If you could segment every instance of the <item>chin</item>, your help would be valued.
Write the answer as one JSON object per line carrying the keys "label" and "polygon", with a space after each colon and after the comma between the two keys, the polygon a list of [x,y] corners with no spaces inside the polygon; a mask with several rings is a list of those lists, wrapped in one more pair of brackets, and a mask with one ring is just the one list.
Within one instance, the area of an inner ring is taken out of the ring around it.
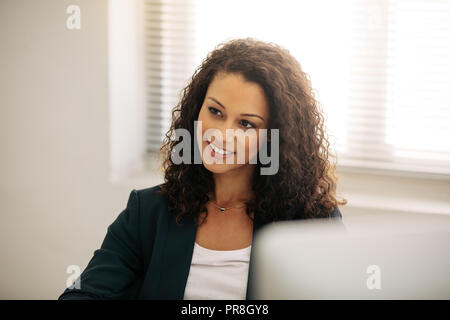
{"label": "chin", "polygon": [[242,167],[243,165],[238,166],[231,164],[210,164],[203,162],[204,167],[209,171],[216,174],[221,174],[235,170],[238,168]]}

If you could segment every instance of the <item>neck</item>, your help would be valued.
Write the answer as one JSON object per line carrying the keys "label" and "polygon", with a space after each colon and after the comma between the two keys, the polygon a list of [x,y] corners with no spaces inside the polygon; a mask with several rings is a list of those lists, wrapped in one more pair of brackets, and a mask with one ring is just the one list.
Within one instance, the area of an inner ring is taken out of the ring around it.
{"label": "neck", "polygon": [[218,205],[226,207],[242,203],[252,198],[253,197],[252,184],[252,179],[255,168],[251,165],[247,165],[237,170],[232,170],[225,173],[215,174],[213,175],[215,186],[214,194],[211,195],[214,200]]}

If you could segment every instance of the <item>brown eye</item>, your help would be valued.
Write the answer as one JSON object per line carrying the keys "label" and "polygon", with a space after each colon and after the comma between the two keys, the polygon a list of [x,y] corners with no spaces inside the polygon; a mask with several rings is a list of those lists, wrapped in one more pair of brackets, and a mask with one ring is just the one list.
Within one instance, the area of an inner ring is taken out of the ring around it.
{"label": "brown eye", "polygon": [[212,107],[207,108],[211,111],[210,112],[216,115],[218,115],[222,113],[217,109],[213,107]]}
{"label": "brown eye", "polygon": [[250,122],[246,120],[242,120],[241,122],[244,127],[249,128],[254,128],[255,126]]}

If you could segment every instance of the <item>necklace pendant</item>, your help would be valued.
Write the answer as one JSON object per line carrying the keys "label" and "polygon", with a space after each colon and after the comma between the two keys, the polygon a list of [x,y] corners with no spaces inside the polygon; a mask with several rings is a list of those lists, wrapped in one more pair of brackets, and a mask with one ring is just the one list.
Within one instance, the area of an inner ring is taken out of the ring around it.
{"label": "necklace pendant", "polygon": [[226,209],[227,208],[220,207],[221,212],[224,212]]}

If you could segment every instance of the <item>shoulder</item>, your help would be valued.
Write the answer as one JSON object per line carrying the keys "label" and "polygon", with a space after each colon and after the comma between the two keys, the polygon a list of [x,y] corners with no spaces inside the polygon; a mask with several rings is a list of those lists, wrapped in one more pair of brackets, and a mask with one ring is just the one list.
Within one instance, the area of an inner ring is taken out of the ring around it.
{"label": "shoulder", "polygon": [[160,188],[162,184],[159,184],[154,186],[142,189],[133,189],[132,193],[133,192],[135,192],[138,197],[141,206],[146,207],[152,207],[159,206],[167,204],[167,196],[163,194],[160,193]]}
{"label": "shoulder", "polygon": [[167,229],[170,224],[170,215],[168,209],[168,200],[167,196],[159,192],[161,184],[151,187],[140,189],[133,189],[130,196],[137,205],[134,210],[136,225],[140,238],[142,249],[144,253],[144,259],[145,263],[149,263],[154,244],[159,243],[159,239],[167,234]]}
{"label": "shoulder", "polygon": [[139,210],[142,218],[146,218],[155,217],[167,213],[168,207],[168,197],[160,192],[160,188],[162,184],[159,184],[154,186],[146,188],[140,189],[133,189],[130,196],[130,200],[134,196],[139,205]]}
{"label": "shoulder", "polygon": [[332,218],[342,218],[342,214],[337,206],[331,213],[330,216]]}
{"label": "shoulder", "polygon": [[141,189],[134,189],[130,192],[126,208],[123,213],[123,218],[119,219],[119,224],[124,223],[142,228],[142,232],[148,232],[148,226],[153,226],[153,228],[165,223],[168,218],[168,205],[167,196],[159,192],[161,184],[155,186]]}

